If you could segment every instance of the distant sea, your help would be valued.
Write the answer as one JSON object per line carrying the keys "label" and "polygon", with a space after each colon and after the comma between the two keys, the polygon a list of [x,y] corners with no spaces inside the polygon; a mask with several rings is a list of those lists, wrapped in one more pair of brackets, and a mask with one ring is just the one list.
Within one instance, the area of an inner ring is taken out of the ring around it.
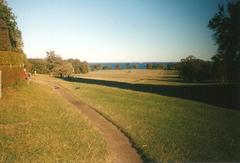
{"label": "distant sea", "polygon": [[146,65],[149,63],[151,63],[153,67],[155,67],[159,64],[160,64],[165,68],[167,68],[168,65],[172,65],[178,63],[176,62],[132,62],[128,63],[124,62],[117,62],[107,63],[101,62],[103,63],[89,63],[89,64],[91,68],[95,65],[99,65],[99,64],[103,67],[108,67],[112,69],[115,69],[116,65],[119,64],[121,69],[126,69],[126,64],[129,64],[132,69],[133,67],[133,65],[137,64],[138,69],[146,69]]}

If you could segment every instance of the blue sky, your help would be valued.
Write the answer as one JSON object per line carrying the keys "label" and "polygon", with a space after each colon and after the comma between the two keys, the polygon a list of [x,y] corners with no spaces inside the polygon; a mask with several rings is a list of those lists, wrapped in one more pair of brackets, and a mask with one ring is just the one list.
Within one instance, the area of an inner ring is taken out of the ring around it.
{"label": "blue sky", "polygon": [[194,55],[203,59],[210,59],[216,52],[216,48],[212,37],[212,33],[207,27],[208,22],[217,10],[218,3],[226,3],[226,0],[37,0],[8,0],[9,5],[13,10],[17,17],[17,21],[23,35],[24,46],[24,50],[28,57],[35,58],[40,58],[45,57],[47,50],[54,50],[64,58],[77,58],[91,62],[141,62],[146,61],[150,62],[163,61],[179,61],[180,59],[189,55]]}

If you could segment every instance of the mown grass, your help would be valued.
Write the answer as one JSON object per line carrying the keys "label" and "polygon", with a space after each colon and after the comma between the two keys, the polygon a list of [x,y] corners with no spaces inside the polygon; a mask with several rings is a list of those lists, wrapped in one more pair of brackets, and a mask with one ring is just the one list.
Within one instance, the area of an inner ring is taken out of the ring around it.
{"label": "mown grass", "polygon": [[117,125],[127,134],[145,157],[145,161],[167,162],[168,161],[240,161],[240,112],[235,110],[226,109],[188,100],[177,98],[133,91],[90,84],[84,84],[76,82],[69,82],[58,80],[54,80],[64,85],[81,100],[92,106]]}
{"label": "mown grass", "polygon": [[75,75],[78,77],[92,79],[97,79],[111,81],[125,82],[129,83],[140,84],[152,84],[159,85],[157,84],[166,85],[170,85],[168,84],[175,85],[179,85],[179,84],[182,80],[178,78],[178,71],[172,70],[154,70],[136,69],[126,69],[122,70],[106,70],[92,71],[86,74],[81,74]]}
{"label": "mown grass", "polygon": [[11,88],[4,90],[4,95],[0,102],[0,162],[79,162],[107,162],[106,143],[96,129],[90,124],[86,118],[79,113],[79,111],[74,108],[49,88],[43,85],[31,83],[30,85],[15,89]]}

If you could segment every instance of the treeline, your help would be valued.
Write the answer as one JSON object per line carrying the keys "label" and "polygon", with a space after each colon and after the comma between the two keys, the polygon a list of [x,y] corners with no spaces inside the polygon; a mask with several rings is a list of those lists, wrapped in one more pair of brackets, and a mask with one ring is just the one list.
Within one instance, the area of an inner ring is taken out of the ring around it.
{"label": "treeline", "polygon": [[98,64],[94,64],[89,67],[91,67],[91,71],[102,70],[109,70],[116,69],[114,70],[127,69],[151,69],[168,70],[176,70],[177,67],[175,66],[178,64],[174,63],[147,63],[143,66],[139,67],[139,64],[137,63],[124,63],[126,64],[121,63],[117,63],[113,65]]}
{"label": "treeline", "polygon": [[83,61],[83,62],[78,59],[69,59],[65,60],[59,55],[58,55],[53,51],[49,51],[48,53],[47,51],[47,56],[43,59],[28,59],[28,69],[31,73],[48,74],[55,76],[62,77],[67,77],[73,74],[87,73],[89,71],[88,67],[88,63],[85,61]]}
{"label": "treeline", "polygon": [[179,67],[180,72],[180,76],[185,80],[194,81],[202,81],[211,80],[225,82],[240,81],[240,0],[236,0],[228,3],[227,7],[220,5],[218,11],[214,16],[209,22],[208,27],[214,32],[213,36],[217,46],[218,44],[218,49],[217,54],[213,56],[211,62],[198,59],[192,56],[186,58],[181,60]]}

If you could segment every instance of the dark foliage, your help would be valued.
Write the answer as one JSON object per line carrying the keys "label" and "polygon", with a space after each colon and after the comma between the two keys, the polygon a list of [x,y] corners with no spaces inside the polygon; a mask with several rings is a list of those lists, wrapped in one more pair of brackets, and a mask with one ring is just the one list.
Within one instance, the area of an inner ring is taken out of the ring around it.
{"label": "dark foliage", "polygon": [[138,69],[138,65],[136,63],[134,64],[133,65],[133,69]]}
{"label": "dark foliage", "polygon": [[210,80],[212,75],[212,64],[211,62],[205,61],[198,59],[193,56],[189,56],[186,58],[181,60],[179,67],[179,76],[183,79],[189,81],[197,81],[201,82],[203,81]]}
{"label": "dark foliage", "polygon": [[5,0],[0,0],[0,36],[1,34],[0,41],[0,50],[5,51],[11,51],[18,52],[22,53],[23,51],[22,49],[23,45],[21,33],[17,26],[16,17],[12,11],[13,10],[9,7],[8,6]]}
{"label": "dark foliage", "polygon": [[235,1],[228,3],[227,7],[223,6],[224,5],[219,5],[219,9],[217,13],[215,15],[209,22],[208,27],[215,32],[214,33],[213,37],[214,36],[216,43],[218,46],[218,53],[212,58],[214,62],[214,65],[215,77],[224,81],[228,80],[232,81],[233,80],[240,80],[240,2],[239,0],[235,0]]}
{"label": "dark foliage", "polygon": [[120,64],[116,64],[115,67],[116,70],[120,70],[121,69]]}
{"label": "dark foliage", "polygon": [[151,63],[147,63],[146,68],[147,69],[153,69],[153,65]]}
{"label": "dark foliage", "polygon": [[98,70],[102,70],[103,68],[101,64],[96,64],[92,66],[91,70],[93,71]]}
{"label": "dark foliage", "polygon": [[131,65],[128,63],[126,63],[126,69],[131,69]]}
{"label": "dark foliage", "polygon": [[46,74],[48,73],[47,64],[46,60],[42,59],[28,59],[29,64],[30,62],[29,71],[33,73],[35,72],[35,71],[40,74]]}

